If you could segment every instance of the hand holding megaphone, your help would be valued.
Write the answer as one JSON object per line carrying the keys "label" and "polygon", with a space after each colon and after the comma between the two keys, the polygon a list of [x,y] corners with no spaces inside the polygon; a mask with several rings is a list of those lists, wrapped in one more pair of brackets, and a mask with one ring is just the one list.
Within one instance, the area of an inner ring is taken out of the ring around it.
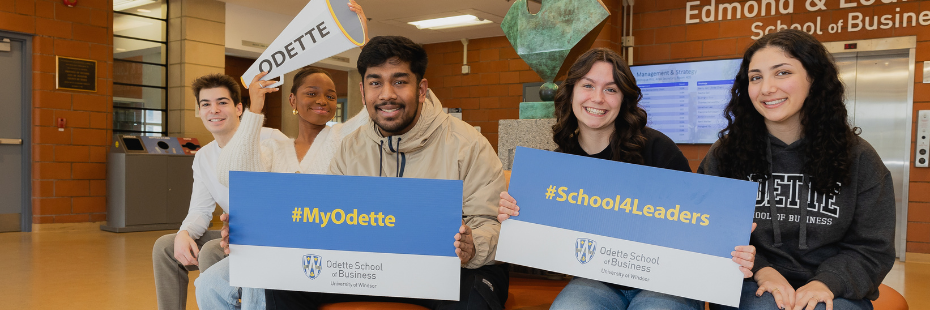
{"label": "hand holding megaphone", "polygon": [[269,73],[267,72],[261,72],[253,78],[252,83],[250,83],[248,89],[251,102],[249,109],[252,113],[260,114],[263,109],[266,94],[278,91],[280,89],[276,87],[271,87],[265,88],[266,86],[270,86],[276,84],[276,81],[263,81],[260,79]]}
{"label": "hand holding megaphone", "polygon": [[350,0],[350,2],[348,5],[350,10],[358,15],[360,21],[362,25],[364,34],[364,38],[363,45],[368,42],[369,36],[368,38],[367,23],[368,19],[364,13],[362,7],[354,0]]}
{"label": "hand holding megaphone", "polygon": [[[244,74],[241,78],[242,83],[251,90],[255,77],[262,73],[260,78],[266,81],[275,78],[282,78],[286,74],[352,48],[360,47],[368,42],[367,19],[360,5],[353,0],[310,0],[301,12],[293,19]],[[273,83],[261,83],[263,88],[275,88],[284,82],[280,80]]]}

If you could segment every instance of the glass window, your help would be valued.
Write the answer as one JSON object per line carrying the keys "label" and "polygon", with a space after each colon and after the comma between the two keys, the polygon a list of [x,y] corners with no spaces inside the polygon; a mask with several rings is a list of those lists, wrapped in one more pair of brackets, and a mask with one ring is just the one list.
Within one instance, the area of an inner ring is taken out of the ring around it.
{"label": "glass window", "polygon": [[132,15],[117,14],[114,14],[113,25],[113,30],[114,36],[121,37],[128,37],[156,41],[166,41],[166,22],[162,20]]}
{"label": "glass window", "polygon": [[165,103],[166,89],[159,87],[147,87],[120,85],[114,83],[113,94],[113,103],[114,107],[127,107],[153,109],[163,110],[166,109]]}
{"label": "glass window", "polygon": [[325,124],[332,126],[338,123],[342,123],[346,121],[347,98],[338,98],[337,103],[336,112],[333,119]]}
{"label": "glass window", "polygon": [[345,122],[346,120],[345,112],[347,104],[347,99],[345,98],[340,98],[342,99],[337,99],[337,107],[336,112],[334,117],[334,121],[340,123]]}
{"label": "glass window", "polygon": [[117,83],[149,86],[162,87],[166,86],[166,73],[167,69],[165,66],[148,64],[135,62],[121,61],[116,60],[113,65],[113,81]]}
{"label": "glass window", "polygon": [[156,133],[163,135],[166,127],[165,118],[165,112],[160,110],[150,110],[135,108],[130,108],[114,107],[114,131],[136,133]]}
{"label": "glass window", "polygon": [[129,38],[119,37],[114,37],[114,60],[137,61],[155,64],[167,64],[166,49],[167,44]]}
{"label": "glass window", "polygon": [[166,102],[168,68],[167,63],[167,20],[168,4],[166,0],[113,0],[113,53],[114,57],[113,72],[113,133],[126,133],[149,136],[165,136],[167,131]]}

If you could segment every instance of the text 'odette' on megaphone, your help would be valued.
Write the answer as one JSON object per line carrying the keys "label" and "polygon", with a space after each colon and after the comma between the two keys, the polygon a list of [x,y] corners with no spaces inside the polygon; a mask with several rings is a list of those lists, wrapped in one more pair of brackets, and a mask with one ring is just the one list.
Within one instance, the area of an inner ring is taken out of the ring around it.
{"label": "text 'odette' on megaphone", "polygon": [[277,77],[281,77],[280,81],[264,87],[276,87],[283,84],[283,75],[355,47],[364,45],[367,37],[362,22],[357,14],[349,9],[347,0],[311,0],[288,25],[241,77],[243,84],[247,88],[254,77],[261,72],[269,72],[261,80],[269,80]]}

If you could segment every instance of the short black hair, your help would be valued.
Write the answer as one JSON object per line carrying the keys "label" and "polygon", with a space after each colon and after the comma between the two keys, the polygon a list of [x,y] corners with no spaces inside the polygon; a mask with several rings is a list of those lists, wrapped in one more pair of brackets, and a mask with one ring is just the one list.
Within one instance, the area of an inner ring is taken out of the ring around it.
{"label": "short black hair", "polygon": [[241,104],[241,95],[239,85],[235,79],[225,74],[210,74],[197,78],[191,85],[194,94],[197,101],[197,106],[199,109],[199,92],[203,89],[208,89],[224,87],[229,91],[231,98],[235,105]]}
{"label": "short black hair", "polygon": [[363,79],[367,70],[367,68],[382,65],[390,59],[396,57],[405,62],[410,63],[410,70],[416,75],[417,81],[421,80],[424,76],[428,62],[428,57],[425,49],[408,38],[400,36],[378,36],[370,39],[368,43],[363,47],[357,62],[357,68]]}
{"label": "short black hair", "polygon": [[319,73],[323,74],[327,76],[332,80],[334,80],[333,76],[327,71],[316,67],[307,66],[300,69],[294,77],[290,93],[296,94],[299,88],[303,81],[303,79],[313,74]]}

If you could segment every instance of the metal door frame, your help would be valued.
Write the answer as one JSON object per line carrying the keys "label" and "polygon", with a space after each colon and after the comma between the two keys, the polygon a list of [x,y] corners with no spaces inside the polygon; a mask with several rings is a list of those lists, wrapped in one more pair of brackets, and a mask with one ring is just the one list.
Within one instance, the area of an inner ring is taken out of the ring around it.
{"label": "metal door frame", "polygon": [[[862,53],[869,55],[880,54],[875,52],[901,50],[907,50],[909,59],[908,69],[907,102],[905,129],[906,150],[904,158],[908,165],[903,174],[904,180],[902,181],[903,221],[896,220],[896,226],[900,225],[903,236],[895,246],[896,255],[901,261],[905,261],[907,238],[907,216],[909,204],[909,189],[911,162],[911,135],[913,119],[914,80],[915,74],[916,47],[917,41],[916,36],[906,36],[876,39],[829,42],[823,43],[829,53],[836,57],[840,56],[855,55]],[[856,43],[858,48],[854,50],[845,50],[845,44]]]}
{"label": "metal door frame", "polygon": [[6,31],[0,31],[0,38],[8,38],[12,41],[20,41],[22,44],[22,87],[21,91],[22,95],[22,116],[22,168],[22,204],[20,224],[20,228],[21,232],[32,232],[32,162],[31,154],[32,144],[31,140],[32,126],[32,47],[33,37],[32,35]]}

